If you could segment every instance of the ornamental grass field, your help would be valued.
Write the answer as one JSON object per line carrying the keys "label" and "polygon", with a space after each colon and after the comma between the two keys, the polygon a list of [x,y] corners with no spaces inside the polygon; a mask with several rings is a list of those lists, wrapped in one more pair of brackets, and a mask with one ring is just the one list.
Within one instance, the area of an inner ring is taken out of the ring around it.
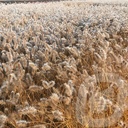
{"label": "ornamental grass field", "polygon": [[64,2],[32,3],[26,3],[0,4],[0,128],[101,128],[128,128],[128,3],[117,4],[111,3],[89,3],[85,2],[65,1]]}

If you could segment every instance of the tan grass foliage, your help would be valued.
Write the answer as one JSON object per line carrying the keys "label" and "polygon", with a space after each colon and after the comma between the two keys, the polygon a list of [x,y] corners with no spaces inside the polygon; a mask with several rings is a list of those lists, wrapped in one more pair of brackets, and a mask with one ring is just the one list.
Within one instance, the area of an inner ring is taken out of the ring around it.
{"label": "tan grass foliage", "polygon": [[[48,3],[7,4],[9,5],[0,4],[0,128],[78,128],[87,128],[93,125],[85,120],[86,124],[82,125],[77,121],[76,108],[77,98],[84,102],[84,98],[88,99],[93,96],[97,101],[94,107],[89,107],[91,103],[88,101],[83,114],[89,115],[91,111],[93,117],[96,118],[109,117],[113,112],[114,106],[119,107],[116,100],[118,93],[118,85],[113,82],[110,83],[100,82],[100,79],[108,80],[109,79],[114,80],[113,76],[106,77],[105,73],[115,73],[124,79],[119,79],[119,83],[124,93],[124,89],[127,97],[128,86],[127,88],[128,82],[128,4],[97,4],[81,2],[50,2]],[[121,118],[112,126],[107,126],[113,128],[128,128],[128,110],[124,108],[124,112]],[[124,107],[128,107],[128,98],[126,97],[121,99],[124,104]],[[109,87],[110,95],[108,92],[104,92],[107,96],[98,93],[98,91],[104,90]],[[79,87],[83,88],[79,95]],[[96,75],[100,74],[100,78]],[[81,97],[86,94],[86,97]]]}

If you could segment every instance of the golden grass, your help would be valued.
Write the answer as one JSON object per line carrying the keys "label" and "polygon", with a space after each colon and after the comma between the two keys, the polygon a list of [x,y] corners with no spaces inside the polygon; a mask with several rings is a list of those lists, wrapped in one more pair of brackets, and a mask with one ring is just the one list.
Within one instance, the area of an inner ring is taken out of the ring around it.
{"label": "golden grass", "polygon": [[[87,128],[96,127],[103,123],[95,124],[82,119],[81,120],[87,123],[81,124],[79,119],[81,118],[79,111],[85,116],[92,116],[94,120],[103,118],[105,119],[113,114],[115,110],[115,107],[120,108],[123,103],[128,107],[128,96],[127,94],[128,88],[128,34],[127,10],[128,5],[94,4],[89,4],[81,2],[54,2],[56,3],[32,4],[17,4],[5,5],[1,4],[0,23],[0,104],[0,128]],[[108,125],[114,120],[104,120],[107,124],[102,125],[102,127],[113,128],[128,128],[128,108],[123,108],[123,113],[120,119],[110,126]],[[94,102],[89,101],[93,96],[100,99]],[[123,97],[120,101],[122,104],[118,103],[118,94]],[[120,87],[122,87],[122,94],[120,94]],[[84,104],[85,95],[87,103]],[[117,75],[120,77],[118,78],[112,78]],[[95,106],[90,107],[91,103]],[[110,103],[108,106],[104,103]],[[108,87],[110,90],[105,91]],[[75,112],[77,107],[78,113]],[[83,86],[83,90],[79,89]],[[97,104],[102,102],[102,105]],[[100,106],[100,110],[97,108]],[[99,93],[104,91],[104,93]]]}

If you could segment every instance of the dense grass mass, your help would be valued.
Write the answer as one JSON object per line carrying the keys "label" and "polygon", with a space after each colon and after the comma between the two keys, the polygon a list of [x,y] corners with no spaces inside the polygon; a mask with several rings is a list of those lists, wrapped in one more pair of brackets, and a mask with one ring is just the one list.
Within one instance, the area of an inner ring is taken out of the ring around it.
{"label": "dense grass mass", "polygon": [[102,0],[104,1],[98,0],[84,0],[82,1],[91,2],[104,3],[109,3],[107,2],[112,3],[127,3],[128,1],[128,0]]}
{"label": "dense grass mass", "polygon": [[[128,128],[128,59],[128,4],[97,4],[82,2],[50,2],[48,3],[6,4],[0,4],[0,86],[0,128],[82,128],[103,127],[114,128]],[[98,122],[93,121],[95,118],[99,119],[103,118],[103,120]],[[116,109],[117,114],[113,119],[114,112]],[[119,120],[118,117],[121,112]]]}

